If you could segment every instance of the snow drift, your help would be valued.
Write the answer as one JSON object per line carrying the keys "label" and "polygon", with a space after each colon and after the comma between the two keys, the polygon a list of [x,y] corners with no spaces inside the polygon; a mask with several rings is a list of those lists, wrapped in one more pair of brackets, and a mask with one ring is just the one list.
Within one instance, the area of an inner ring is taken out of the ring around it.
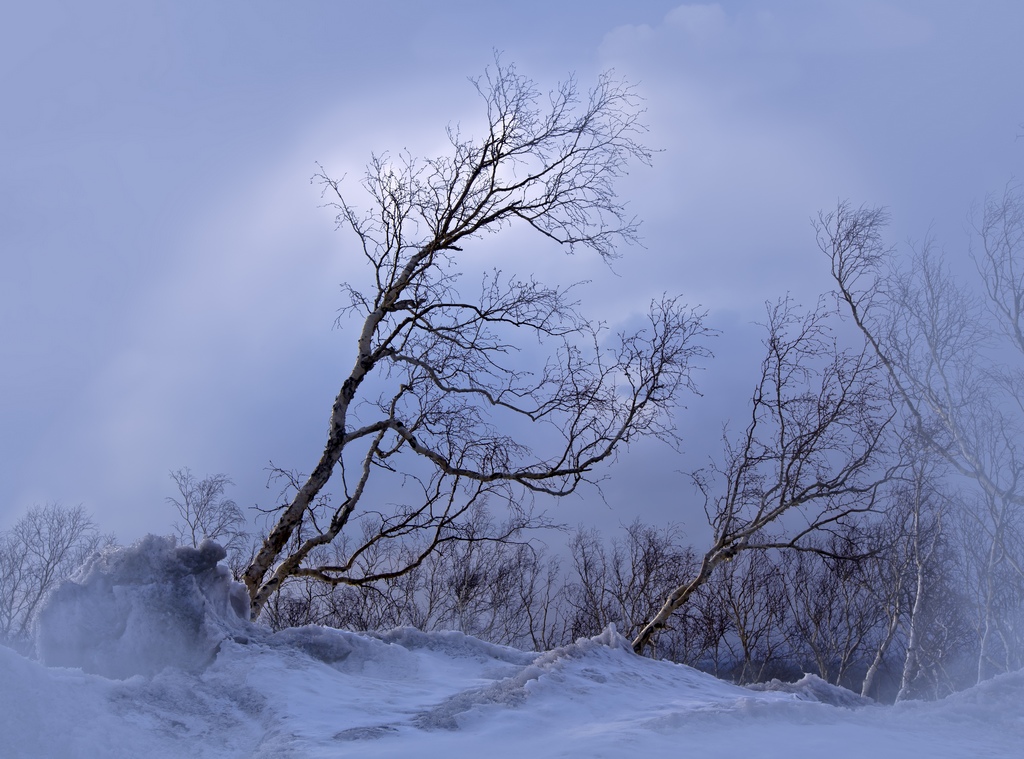
{"label": "snow drift", "polygon": [[874,700],[860,695],[848,689],[832,684],[813,674],[805,673],[801,679],[795,682],[784,682],[777,679],[762,683],[756,683],[745,686],[752,690],[767,692],[781,692],[795,694],[799,699],[829,704],[836,706],[856,708],[875,704]]}
{"label": "snow drift", "polygon": [[72,667],[113,678],[125,678],[136,674],[153,675],[169,665],[194,672],[211,663],[223,639],[250,633],[248,597],[243,586],[233,581],[229,571],[217,563],[226,556],[223,547],[207,539],[197,548],[175,546],[172,539],[150,535],[131,547],[114,547],[95,555],[69,580],[64,582],[50,595],[37,618],[36,651],[45,665]]}
{"label": "snow drift", "polygon": [[196,549],[175,547],[170,540],[148,537],[134,547],[100,553],[50,598],[40,619],[37,647],[47,667],[0,646],[0,754],[6,759],[181,759],[304,759],[349,756],[373,757],[528,756],[603,757],[756,755],[761,759],[827,754],[834,759],[850,757],[1019,757],[1024,740],[1024,674],[1005,676],[936,704],[913,703],[865,707],[815,678],[758,692],[729,684],[685,666],[637,657],[614,629],[543,654],[489,644],[457,632],[425,633],[407,628],[369,636],[309,625],[275,634],[248,623],[245,593],[217,563],[224,551],[211,542]]}

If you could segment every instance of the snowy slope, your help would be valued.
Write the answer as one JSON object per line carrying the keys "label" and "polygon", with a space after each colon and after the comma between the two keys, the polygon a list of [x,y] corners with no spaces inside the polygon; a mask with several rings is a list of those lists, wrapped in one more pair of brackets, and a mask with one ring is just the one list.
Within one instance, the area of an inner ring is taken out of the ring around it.
{"label": "snowy slope", "polygon": [[682,755],[784,757],[826,754],[830,757],[1024,757],[1024,674],[1008,675],[940,703],[851,709],[802,700],[791,694],[753,692],[724,683],[687,667],[635,657],[612,633],[538,656],[492,646],[456,633],[432,634],[401,630],[381,640],[314,627],[245,645],[226,642],[212,665],[199,675],[171,669],[152,677],[137,676],[120,682],[70,669],[47,668],[0,647],[0,756],[18,759],[32,757],[316,757],[365,756],[609,757]]}
{"label": "snowy slope", "polygon": [[[407,629],[372,637],[312,626],[274,634],[233,620],[210,663],[201,668],[168,666],[155,673],[114,679],[72,668],[47,667],[0,646],[0,758],[37,758],[240,757],[524,757],[740,756],[773,757],[1024,757],[1024,673],[1005,676],[941,702],[848,708],[809,700],[830,688],[810,677],[793,693],[745,690],[681,665],[638,658],[614,631],[542,655],[495,646],[454,632],[426,634]],[[98,592],[129,606],[132,625],[105,625],[122,636],[149,634],[168,620],[165,598],[158,621],[150,604],[161,581],[151,575],[128,588],[117,585],[99,569],[125,563],[107,558],[90,569],[93,586],[75,601],[79,620]],[[51,608],[50,617],[60,622],[63,637],[80,634],[69,616]],[[217,572],[207,568],[196,587],[206,594]],[[180,570],[174,576],[177,597],[187,597]],[[223,603],[207,607],[214,616],[225,613]],[[169,562],[182,552],[160,549]],[[140,651],[140,640],[126,640],[130,650]],[[216,618],[207,628],[227,629]]]}

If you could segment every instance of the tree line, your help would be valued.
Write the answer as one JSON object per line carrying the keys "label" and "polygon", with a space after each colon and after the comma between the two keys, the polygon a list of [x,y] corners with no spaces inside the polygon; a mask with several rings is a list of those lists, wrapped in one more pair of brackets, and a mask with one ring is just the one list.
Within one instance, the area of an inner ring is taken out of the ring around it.
{"label": "tree line", "polygon": [[[992,562],[992,537],[975,527],[991,516],[985,501],[952,489],[943,462],[923,448],[903,452],[914,464],[880,496],[874,510],[817,533],[799,549],[775,546],[739,551],[699,584],[646,651],[651,656],[687,664],[740,683],[796,678],[805,671],[879,700],[941,697],[994,675],[1024,667],[1024,581],[1009,560],[1001,566]],[[682,578],[699,577],[702,558],[677,526],[657,527],[637,520],[609,538],[582,526],[568,536],[566,550],[552,550],[477,506],[455,540],[443,541],[407,572],[392,575],[383,570],[422,552],[415,543],[381,542],[359,556],[357,569],[363,576],[389,575],[368,585],[332,585],[307,576],[292,578],[266,605],[259,620],[275,629],[316,623],[360,632],[410,625],[423,630],[457,630],[499,644],[542,651],[596,634],[611,624],[631,639],[650,623]],[[90,554],[116,542],[112,535],[102,535],[84,509],[53,506],[31,509],[11,530],[0,535],[0,642],[31,652],[31,620],[45,594]],[[236,577],[242,573],[259,537],[246,531],[249,522],[224,490],[232,483],[222,474],[199,479],[184,469],[171,473],[179,493],[168,500],[179,512],[172,531],[183,544],[194,546],[209,536],[226,544]],[[321,549],[320,561],[340,561],[351,549],[343,543]],[[1024,553],[1019,532],[1012,543],[1004,531],[1002,550]]]}
{"label": "tree line", "polygon": [[[988,545],[970,528],[981,505],[956,501],[924,473],[893,491],[881,517],[863,519],[809,542],[806,550],[744,551],[722,565],[692,593],[647,651],[652,656],[686,664],[741,683],[797,679],[805,671],[879,700],[941,697],[991,676],[1024,667],[1024,580],[1011,573],[989,576]],[[698,576],[701,558],[676,526],[658,527],[636,521],[610,539],[584,527],[571,534],[566,552],[553,552],[528,543],[463,540],[448,544],[412,571],[372,586],[330,586],[305,578],[295,580],[269,603],[262,618],[275,629],[313,623],[369,632],[407,624],[425,630],[457,629],[488,641],[540,651],[597,634],[610,624],[632,639],[651,621],[681,578]],[[479,535],[494,531],[485,512],[475,515]],[[367,556],[364,571],[374,572],[376,562],[390,565],[390,557]]]}

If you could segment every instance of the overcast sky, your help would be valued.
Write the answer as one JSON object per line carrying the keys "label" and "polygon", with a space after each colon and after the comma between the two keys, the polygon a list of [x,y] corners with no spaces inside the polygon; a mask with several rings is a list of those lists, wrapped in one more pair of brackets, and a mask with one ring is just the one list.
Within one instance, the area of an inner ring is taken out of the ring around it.
{"label": "overcast sky", "polygon": [[587,86],[608,67],[635,83],[646,100],[649,144],[659,150],[652,168],[638,167],[620,184],[621,195],[644,221],[644,248],[628,249],[613,269],[585,255],[540,257],[506,242],[507,269],[592,281],[586,301],[613,326],[640,312],[651,297],[668,290],[708,309],[721,334],[700,386],[707,392],[678,417],[688,456],[652,444],[635,447],[608,471],[607,506],[589,492],[563,506],[556,519],[607,526],[634,519],[681,521],[695,532],[702,516],[680,471],[715,451],[722,422],[743,413],[759,358],[756,327],[765,300],[789,293],[806,304],[830,286],[809,218],[840,200],[889,206],[894,242],[934,235],[954,259],[966,252],[969,207],[1024,173],[1023,2],[1001,2],[730,2],[692,6],[654,0],[492,3],[479,0],[420,2],[58,2],[5,3],[0,25],[0,529],[36,503],[82,504],[125,541],[170,527],[170,468],[230,475],[239,505],[272,504],[276,493],[265,489],[267,462],[308,472],[322,447],[330,404],[353,358],[352,335],[331,327],[342,301],[338,286],[359,260],[309,181],[318,161],[334,176],[356,176],[372,151],[435,152],[443,147],[446,123],[480,119],[478,101],[466,78],[481,73],[496,51],[546,88],[572,71]]}

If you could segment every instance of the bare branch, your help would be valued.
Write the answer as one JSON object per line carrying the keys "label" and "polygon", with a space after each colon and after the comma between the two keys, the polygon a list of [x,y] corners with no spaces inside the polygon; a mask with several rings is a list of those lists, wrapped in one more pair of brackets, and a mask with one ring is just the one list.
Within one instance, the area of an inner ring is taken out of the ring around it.
{"label": "bare branch", "polygon": [[[889,453],[887,431],[896,413],[884,375],[868,349],[852,352],[840,350],[828,324],[837,315],[820,301],[816,308],[802,314],[789,298],[767,304],[765,355],[752,397],[748,426],[735,440],[725,437],[725,463],[695,474],[694,482],[705,498],[705,510],[714,533],[711,547],[706,551],[696,574],[673,590],[660,609],[632,641],[635,652],[642,653],[672,616],[711,576],[715,569],[742,551],[781,548],[823,551],[808,539],[873,508],[881,486],[892,478],[896,465],[884,463]],[[714,490],[715,480],[723,482],[721,491]],[[772,534],[774,528],[787,537]]]}
{"label": "bare branch", "polygon": [[[523,224],[570,250],[590,250],[607,260],[618,256],[618,245],[636,240],[637,224],[616,197],[615,184],[631,160],[648,163],[652,154],[638,140],[644,131],[640,100],[631,87],[605,74],[588,94],[570,78],[546,97],[513,67],[498,60],[474,85],[482,98],[487,120],[482,134],[473,138],[450,126],[448,154],[420,161],[407,154],[373,156],[362,183],[370,201],[364,211],[348,200],[341,183],[322,171],[315,177],[338,211],[338,226],[352,230],[372,276],[365,290],[346,284],[346,316],[360,319],[353,366],[333,403],[326,442],[315,468],[295,484],[244,576],[255,615],[290,577],[314,578],[336,584],[383,581],[413,569],[448,542],[458,541],[472,504],[491,496],[513,504],[524,492],[564,496],[591,479],[596,468],[640,435],[673,441],[672,413],[683,392],[694,391],[693,365],[707,355],[703,314],[668,296],[652,303],[645,329],[613,337],[579,311],[574,288],[556,288],[496,271],[486,276],[474,296],[459,282],[458,265],[482,234]],[[337,563],[315,560],[360,513],[368,479],[379,474],[403,476],[419,484],[422,500],[398,505],[377,522],[377,532]],[[381,544],[415,535],[423,537],[420,552],[387,569],[359,574],[354,567]],[[338,473],[342,493],[328,493],[327,482]],[[540,522],[512,520],[521,529]],[[356,472],[351,487],[345,471]]]}

